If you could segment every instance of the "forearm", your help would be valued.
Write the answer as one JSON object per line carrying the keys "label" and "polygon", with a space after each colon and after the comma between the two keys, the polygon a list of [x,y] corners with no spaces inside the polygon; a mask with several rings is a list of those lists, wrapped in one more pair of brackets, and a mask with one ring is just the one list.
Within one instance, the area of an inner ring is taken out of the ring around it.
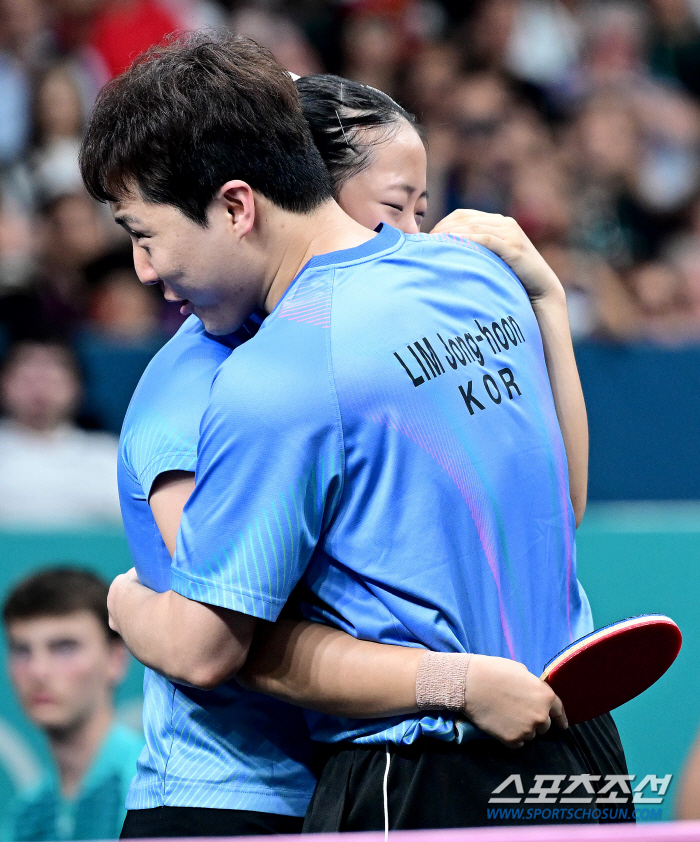
{"label": "forearm", "polygon": [[[171,596],[172,592],[157,593],[144,587],[136,588],[119,588],[118,596],[110,592],[109,607],[113,625],[120,634],[130,652],[144,665],[159,672],[176,681],[184,679],[184,670],[178,662],[178,654],[183,651],[179,644],[177,629],[170,628],[170,618],[172,614]],[[153,633],[153,629],[159,629],[158,635]]]}
{"label": "forearm", "polygon": [[542,338],[546,362],[558,418],[566,451],[568,464],[570,495],[577,526],[581,521],[586,508],[588,473],[588,427],[586,409],[571,338],[564,290],[560,287],[533,301],[532,306],[538,322]]}
{"label": "forearm", "polygon": [[237,677],[244,686],[287,702],[324,713],[355,718],[370,718],[414,713],[419,710],[416,701],[416,677],[421,658],[425,650],[380,644],[359,640],[343,632],[318,623],[279,621],[275,624],[258,627],[247,661]]}
{"label": "forearm", "polygon": [[537,733],[545,733],[552,721],[565,728],[566,718],[560,701],[543,681],[528,672],[522,664],[498,657],[454,653],[440,655],[421,649],[399,647],[360,641],[340,631],[315,623],[282,621],[258,631],[246,664],[236,677],[244,686],[282,700],[325,713],[359,719],[411,714],[423,710],[449,710],[468,719],[485,732],[511,747],[518,747]]}
{"label": "forearm", "polygon": [[189,600],[173,591],[157,593],[143,586],[128,573],[114,580],[108,598],[111,627],[119,632],[130,651],[143,664],[178,683],[188,684],[203,689],[210,689],[234,676],[245,660],[255,624],[254,618]]}

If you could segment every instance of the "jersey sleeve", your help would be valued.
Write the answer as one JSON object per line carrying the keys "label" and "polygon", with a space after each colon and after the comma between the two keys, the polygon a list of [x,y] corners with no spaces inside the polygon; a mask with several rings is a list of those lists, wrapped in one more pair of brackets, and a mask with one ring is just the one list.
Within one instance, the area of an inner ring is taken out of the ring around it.
{"label": "jersey sleeve", "polygon": [[203,402],[199,417],[190,421],[191,435],[187,435],[187,425],[173,423],[172,416],[166,417],[157,411],[142,411],[141,416],[135,419],[128,417],[123,428],[119,457],[123,469],[122,476],[127,474],[139,485],[148,500],[153,483],[161,473],[177,470],[195,473],[197,458],[197,433],[199,420],[206,404]]}
{"label": "jersey sleeve", "polygon": [[194,473],[196,468],[196,449],[174,448],[173,450],[158,454],[154,459],[145,465],[138,478],[147,498],[149,497],[153,484],[160,474],[172,471],[181,471]]}
{"label": "jersey sleeve", "polygon": [[253,342],[236,352],[219,370],[201,426],[195,490],[185,508],[172,567],[172,589],[190,599],[231,609],[266,620],[275,620],[307,566],[322,533],[332,519],[342,487],[342,437],[339,417],[325,353],[313,353],[319,337],[311,336],[311,341],[294,342],[294,359],[267,352],[264,343]]}

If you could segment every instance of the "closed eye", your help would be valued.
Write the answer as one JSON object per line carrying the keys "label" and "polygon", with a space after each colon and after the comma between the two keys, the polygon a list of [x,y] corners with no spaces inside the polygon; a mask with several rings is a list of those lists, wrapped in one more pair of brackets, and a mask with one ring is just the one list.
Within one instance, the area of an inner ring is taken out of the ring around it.
{"label": "closed eye", "polygon": [[399,212],[403,212],[404,208],[401,206],[389,203],[383,203],[384,205],[396,210]]}
{"label": "closed eye", "polygon": [[131,238],[137,243],[141,240],[150,238],[150,235],[145,234],[141,232],[135,231],[128,226],[124,224],[123,226]]}

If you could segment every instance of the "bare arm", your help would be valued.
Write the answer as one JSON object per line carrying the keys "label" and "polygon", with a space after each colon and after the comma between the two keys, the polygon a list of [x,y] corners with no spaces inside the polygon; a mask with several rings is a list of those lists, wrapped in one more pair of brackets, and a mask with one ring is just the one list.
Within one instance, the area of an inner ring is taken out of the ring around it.
{"label": "bare arm", "polygon": [[[280,620],[275,623],[258,623],[246,662],[236,673],[236,678],[245,687],[303,707],[339,716],[369,718],[416,713],[419,709],[416,700],[416,675],[425,650],[358,640],[344,632],[316,623]],[[480,728],[513,748],[549,727],[550,717],[560,726],[565,726],[565,717],[559,700],[546,685],[520,664],[500,658],[474,656],[470,664],[463,713]],[[182,510],[194,486],[194,475],[181,472],[170,472],[159,477],[150,496],[152,511],[168,549],[174,550]],[[148,626],[137,630],[125,624],[126,642],[140,661],[150,655],[139,637],[148,635]],[[199,646],[193,645],[191,631],[178,639],[177,647],[188,651]],[[229,636],[237,631],[224,627],[219,645],[230,652]],[[187,683],[210,687],[200,677],[192,682],[192,672],[186,672]],[[216,610],[168,592],[178,599],[205,610]],[[206,622],[206,615],[200,615],[197,622]],[[208,640],[216,640],[210,630]]]}
{"label": "bare arm", "polygon": [[528,294],[540,329],[557,415],[562,433],[568,461],[570,495],[577,526],[581,522],[586,508],[588,473],[588,429],[586,409],[573,350],[564,290],[556,275],[532,244],[514,219],[472,210],[458,210],[447,216],[430,232],[459,234],[490,249],[505,261],[520,279]]}
{"label": "bare arm", "polygon": [[[236,677],[245,687],[303,707],[339,716],[366,718],[411,714],[419,711],[416,699],[416,675],[425,650],[361,641],[341,631],[319,624],[306,622],[279,621],[273,624],[259,624],[246,664]],[[562,703],[549,687],[521,664],[504,658],[472,655],[468,670],[462,714],[485,732],[512,748],[518,748],[538,733],[544,733],[553,722],[559,727],[567,727]]]}
{"label": "bare arm", "polygon": [[169,471],[161,474],[154,480],[149,498],[149,504],[160,533],[172,558],[175,551],[176,541],[185,504],[194,490],[195,484],[195,477],[193,473],[185,471]]}
{"label": "bare arm", "polygon": [[175,681],[204,689],[212,689],[235,675],[245,661],[256,624],[255,618],[236,612],[188,599],[171,590],[159,594],[140,584],[134,569],[116,578],[111,585],[108,597],[108,607],[111,627],[121,635],[127,647],[140,662]]}
{"label": "bare arm", "polygon": [[587,499],[589,438],[586,408],[573,349],[565,297],[562,288],[561,292],[553,292],[546,298],[531,301],[541,331],[546,362],[558,418],[567,455],[570,496],[577,526],[581,523],[586,509]]}
{"label": "bare arm", "polygon": [[[133,570],[113,580],[108,599],[111,626],[120,633],[130,651],[139,661],[177,682],[209,689],[232,677],[245,661],[255,625],[255,618],[190,600],[172,591],[157,593],[141,585]],[[194,488],[194,475],[188,472],[172,471],[160,475],[154,483],[149,500],[157,525],[171,556],[174,551],[183,508]]]}
{"label": "bare arm", "polygon": [[375,643],[357,639],[343,632],[321,624],[303,621],[278,620],[275,624],[260,624],[245,665],[236,679],[248,688],[285,701],[325,713],[356,718],[368,718],[415,713],[418,709],[416,702],[416,677],[423,650]]}

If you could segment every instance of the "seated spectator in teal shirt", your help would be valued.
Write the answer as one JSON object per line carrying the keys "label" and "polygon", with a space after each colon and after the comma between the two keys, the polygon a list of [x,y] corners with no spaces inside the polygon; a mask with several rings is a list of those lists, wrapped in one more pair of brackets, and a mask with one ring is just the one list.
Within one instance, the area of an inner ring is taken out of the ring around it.
{"label": "seated spectator in teal shirt", "polygon": [[120,637],[109,628],[106,604],[108,586],[92,573],[73,568],[55,568],[37,574],[19,583],[4,602],[3,617],[9,645],[9,662],[13,685],[26,715],[47,737],[55,765],[35,788],[19,793],[2,817],[2,840],[38,840],[114,839],[119,836],[125,813],[125,797],[144,742],[142,736],[114,722],[113,692],[125,674],[128,655]]}

